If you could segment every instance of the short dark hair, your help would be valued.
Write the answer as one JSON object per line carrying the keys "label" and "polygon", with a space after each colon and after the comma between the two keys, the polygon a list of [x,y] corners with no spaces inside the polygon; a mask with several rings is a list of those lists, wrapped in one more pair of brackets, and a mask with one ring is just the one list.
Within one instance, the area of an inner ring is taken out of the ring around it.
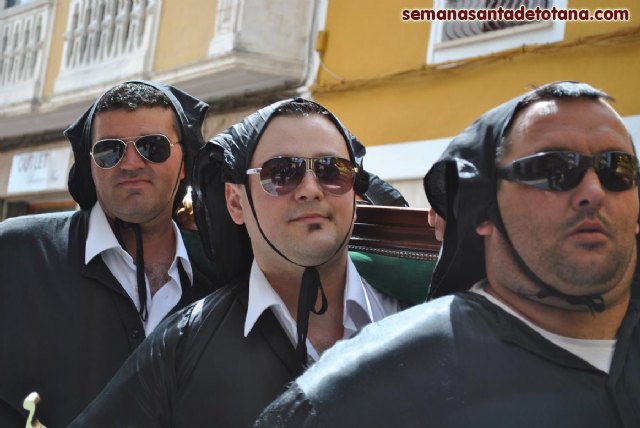
{"label": "short dark hair", "polygon": [[318,104],[314,102],[304,99],[296,98],[282,104],[275,110],[273,116],[281,115],[300,116],[306,116],[312,114],[320,114],[318,115],[328,114],[328,111]]}
{"label": "short dark hair", "polygon": [[511,119],[506,127],[502,137],[496,146],[496,165],[505,156],[509,147],[509,142],[510,130],[518,115],[529,106],[537,102],[561,99],[569,99],[584,98],[594,100],[614,101],[614,99],[604,92],[593,88],[588,85],[575,82],[571,85],[567,85],[566,82],[554,82],[535,89],[521,100],[515,110]]}
{"label": "short dark hair", "polygon": [[163,92],[147,84],[135,82],[126,82],[115,86],[106,92],[99,100],[96,106],[96,113],[122,109],[133,111],[141,107],[157,107],[170,109],[174,114],[174,122],[173,126],[180,141],[182,137],[182,133],[178,118],[173,108],[173,104]]}
{"label": "short dark hair", "polygon": [[130,82],[126,82],[113,87],[107,91],[99,100],[96,107],[96,112],[100,112],[119,109],[128,109],[132,111],[140,107],[159,107],[172,108],[172,104],[165,94],[153,87],[142,83]]}

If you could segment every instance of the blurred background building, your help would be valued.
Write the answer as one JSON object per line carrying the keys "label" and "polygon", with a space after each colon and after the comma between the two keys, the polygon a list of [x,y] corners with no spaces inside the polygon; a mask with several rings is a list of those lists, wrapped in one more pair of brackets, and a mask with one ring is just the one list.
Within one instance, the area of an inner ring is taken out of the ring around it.
{"label": "blurred background building", "polygon": [[[536,85],[559,79],[583,80],[610,93],[636,141],[640,141],[640,78],[640,3],[635,0],[389,0],[375,2],[345,0],[0,0],[0,219],[30,213],[76,209],[65,187],[73,153],[61,132],[105,89],[126,79],[151,79],[173,84],[210,103],[211,109],[203,131],[207,139],[269,102],[295,95],[311,97],[334,111],[368,148],[365,167],[398,187],[414,207],[427,206],[421,179],[449,140],[484,111]],[[517,25],[512,22],[488,22],[402,21],[402,10],[437,8],[516,8],[520,6],[551,8],[626,8],[630,14],[629,21],[533,22]]]}

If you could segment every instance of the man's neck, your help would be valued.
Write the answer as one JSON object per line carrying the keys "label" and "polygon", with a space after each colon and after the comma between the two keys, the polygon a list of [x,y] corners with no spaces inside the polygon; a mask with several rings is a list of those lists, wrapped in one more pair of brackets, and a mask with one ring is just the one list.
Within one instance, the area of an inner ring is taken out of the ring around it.
{"label": "man's neck", "polygon": [[[145,273],[149,282],[152,295],[168,281],[168,271],[175,256],[176,246],[176,239],[171,218],[162,220],[156,219],[150,223],[140,225],[140,231],[142,236],[144,260]],[[135,233],[132,228],[119,227],[119,232],[126,250],[137,264],[136,256],[137,248]],[[116,233],[114,220],[108,219],[114,233]]]}
{"label": "man's neck", "polygon": [[630,295],[609,302],[603,312],[592,313],[588,309],[580,307],[568,307],[566,303],[552,297],[543,299],[538,299],[534,297],[526,297],[513,292],[507,288],[498,286],[488,281],[485,290],[491,295],[505,304],[525,318],[542,329],[561,336],[582,339],[612,339],[616,338],[619,327],[627,311]]}
{"label": "man's neck", "polygon": [[[343,303],[347,274],[348,255],[346,251],[337,255],[332,260],[317,268],[320,276],[320,280],[327,299],[328,305],[326,312],[322,315],[310,314],[309,320],[308,337],[316,350],[320,353],[331,346],[344,335],[343,320]],[[290,266],[284,265],[279,269],[266,270],[260,267],[272,287],[282,299],[293,319],[297,317],[298,300],[304,268],[285,262]],[[320,293],[315,307],[320,307]]]}

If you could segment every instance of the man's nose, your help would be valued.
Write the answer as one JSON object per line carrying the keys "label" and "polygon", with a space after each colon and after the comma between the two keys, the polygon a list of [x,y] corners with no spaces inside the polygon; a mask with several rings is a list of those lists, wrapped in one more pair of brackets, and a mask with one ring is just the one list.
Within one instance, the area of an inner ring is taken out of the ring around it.
{"label": "man's nose", "polygon": [[142,169],[145,165],[145,161],[142,157],[138,152],[133,141],[127,141],[125,151],[123,158],[120,163],[119,166],[124,169]]}
{"label": "man's nose", "polygon": [[571,202],[576,210],[588,209],[598,209],[602,204],[606,195],[606,191],[602,185],[596,172],[593,168],[589,168],[576,188],[572,191]]}
{"label": "man's nose", "polygon": [[324,196],[324,192],[319,182],[315,173],[312,169],[307,169],[302,180],[295,190],[295,195],[296,199],[322,199]]}

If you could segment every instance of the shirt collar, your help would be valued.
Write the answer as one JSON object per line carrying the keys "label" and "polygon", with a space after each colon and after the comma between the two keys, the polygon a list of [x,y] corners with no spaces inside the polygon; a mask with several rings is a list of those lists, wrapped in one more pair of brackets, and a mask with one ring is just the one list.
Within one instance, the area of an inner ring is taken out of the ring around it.
{"label": "shirt collar", "polygon": [[[288,320],[288,324],[294,328],[293,332],[287,331],[290,337],[296,338],[295,323],[292,317],[281,298],[271,286],[254,259],[251,269],[249,281],[249,294],[247,314],[245,321],[244,331],[245,337],[250,333],[258,319],[266,309],[273,308],[274,312],[278,312]],[[347,331],[358,331],[365,325],[373,321],[373,315],[370,301],[361,278],[350,258],[348,258],[346,281],[343,305],[343,325]],[[286,330],[287,326],[282,325]]]}
{"label": "shirt collar", "polygon": [[192,268],[186,247],[182,238],[182,235],[176,223],[172,220],[172,225],[176,239],[176,250],[174,260],[172,266],[176,264],[179,259],[190,281],[190,284],[193,285],[193,272]]}
{"label": "shirt collar", "polygon": [[354,333],[360,330],[366,325],[374,321],[370,298],[366,292],[362,279],[357,271],[355,266],[349,257],[348,261],[346,283],[344,296],[343,315],[343,324],[345,329]]}
{"label": "shirt collar", "polygon": [[108,222],[105,214],[99,203],[96,203],[91,210],[89,218],[88,232],[86,241],[85,256],[85,264],[88,264],[94,257],[103,252],[112,249],[122,249],[115,236]]}
{"label": "shirt collar", "polygon": [[244,335],[247,337],[260,316],[266,310],[273,306],[274,309],[283,310],[288,314],[285,304],[269,283],[266,277],[259,267],[254,258],[251,268],[249,280],[249,293],[248,306],[244,329]]}
{"label": "shirt collar", "polygon": [[[88,264],[94,257],[106,251],[114,249],[123,253],[130,257],[124,250],[119,243],[113,232],[105,214],[99,203],[96,203],[91,210],[87,235],[85,253],[85,264]],[[171,266],[174,266],[179,259],[192,285],[193,283],[193,272],[185,245],[178,227],[174,221],[172,221],[173,232],[176,237],[176,247],[175,256]]]}

